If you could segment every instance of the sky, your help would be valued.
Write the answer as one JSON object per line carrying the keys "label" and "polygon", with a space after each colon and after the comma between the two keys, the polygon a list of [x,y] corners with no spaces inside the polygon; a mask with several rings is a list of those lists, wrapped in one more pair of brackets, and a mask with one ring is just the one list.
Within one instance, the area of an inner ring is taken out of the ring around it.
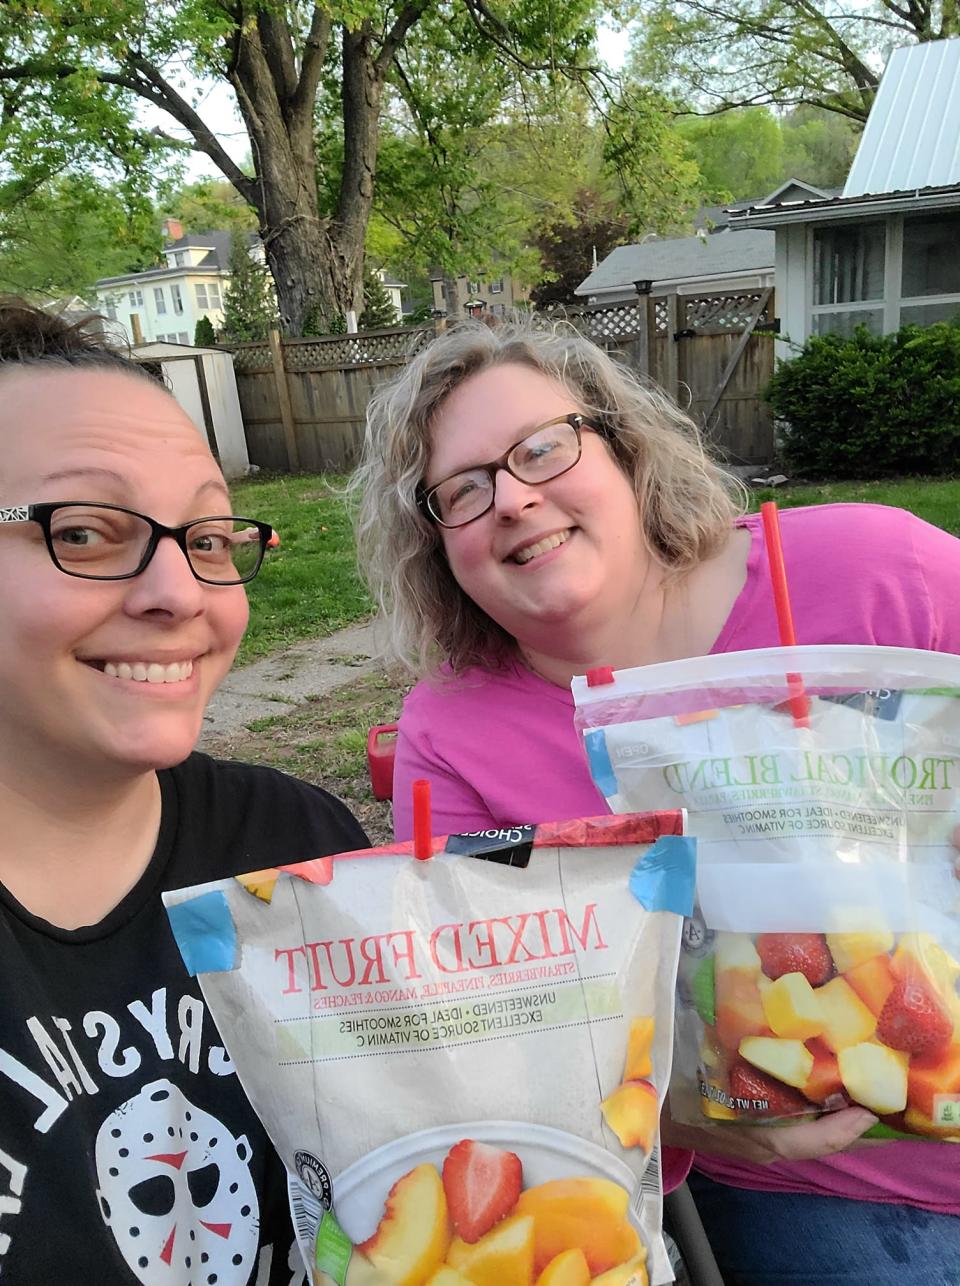
{"label": "sky", "polygon": [[[227,153],[237,162],[242,162],[249,151],[249,140],[235,108],[233,92],[221,81],[208,86],[195,82],[185,88],[199,90],[202,96],[197,106],[204,119],[212,128]],[[601,57],[614,71],[623,65],[629,42],[628,32],[604,25],[598,33],[598,49]],[[168,115],[146,103],[139,111],[139,117],[147,128],[157,127],[174,137],[187,138],[186,131],[175,124]],[[207,177],[223,177],[212,161],[201,153],[193,152],[186,163],[186,181],[191,182]]]}

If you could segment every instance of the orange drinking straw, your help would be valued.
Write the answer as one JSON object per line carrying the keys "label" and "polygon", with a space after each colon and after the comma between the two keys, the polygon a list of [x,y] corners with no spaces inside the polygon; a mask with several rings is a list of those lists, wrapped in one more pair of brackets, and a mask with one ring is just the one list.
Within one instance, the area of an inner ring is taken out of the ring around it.
{"label": "orange drinking straw", "polygon": [[430,796],[430,782],[426,779],[418,779],[412,784],[413,798],[414,857],[420,860],[428,860],[432,855],[432,826]]}
{"label": "orange drinking straw", "polygon": [[[777,503],[769,500],[760,506],[781,645],[787,647],[797,646],[781,540]],[[789,672],[786,676],[789,693],[789,703],[797,727],[810,727],[810,710],[809,699],[804,691],[801,675]]]}

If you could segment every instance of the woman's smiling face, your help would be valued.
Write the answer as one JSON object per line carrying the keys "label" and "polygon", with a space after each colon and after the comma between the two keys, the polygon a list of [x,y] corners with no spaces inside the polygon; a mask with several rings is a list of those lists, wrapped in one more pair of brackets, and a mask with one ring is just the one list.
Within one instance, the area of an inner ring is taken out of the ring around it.
{"label": "woman's smiling face", "polygon": [[[439,530],[450,569],[464,592],[521,644],[542,649],[546,632],[574,630],[617,615],[634,606],[650,564],[633,487],[599,435],[586,429],[582,433],[582,457],[574,467],[557,478],[533,486],[523,483],[502,470],[497,473],[493,508],[464,527]],[[557,417],[584,410],[562,385],[525,364],[504,364],[485,369],[462,382],[443,403],[433,422],[431,455],[425,485],[430,486],[460,470],[500,457],[527,433]]]}
{"label": "woman's smiling face", "polygon": [[[232,662],[248,619],[244,588],[205,585],[194,579],[182,551],[170,539],[162,539],[149,566],[134,579],[110,582],[76,579],[55,568],[37,523],[0,525],[0,585],[4,606],[0,619],[0,773],[6,756],[79,774],[145,771],[179,762],[190,753],[200,732],[205,705]],[[0,507],[59,501],[101,501],[128,507],[172,526],[197,517],[231,512],[223,476],[194,425],[167,392],[144,379],[117,371],[33,366],[5,370],[1,375],[4,452],[0,462]]]}

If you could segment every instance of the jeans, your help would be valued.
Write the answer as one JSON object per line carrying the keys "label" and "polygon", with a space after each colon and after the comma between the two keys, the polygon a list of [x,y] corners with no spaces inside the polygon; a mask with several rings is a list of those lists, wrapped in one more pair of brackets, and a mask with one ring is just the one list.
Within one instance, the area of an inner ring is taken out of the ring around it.
{"label": "jeans", "polygon": [[837,1197],[745,1190],[713,1181],[694,1171],[687,1180],[726,1286],[960,1286],[960,1216],[932,1213],[904,1205],[872,1203]]}

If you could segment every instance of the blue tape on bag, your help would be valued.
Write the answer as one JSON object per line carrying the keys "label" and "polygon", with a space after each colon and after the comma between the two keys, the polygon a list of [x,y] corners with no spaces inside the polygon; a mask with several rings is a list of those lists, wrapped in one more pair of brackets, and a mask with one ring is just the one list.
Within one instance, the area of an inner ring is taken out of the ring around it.
{"label": "blue tape on bag", "polygon": [[660,838],[631,871],[629,885],[631,892],[647,911],[670,911],[682,916],[689,916],[693,913],[696,878],[696,840],[690,837],[666,836]]}
{"label": "blue tape on bag", "polygon": [[583,736],[592,779],[607,800],[618,792],[618,785],[609,755],[605,735],[602,729],[588,730]]}
{"label": "blue tape on bag", "polygon": [[221,891],[214,890],[182,903],[167,907],[168,916],[173,933],[189,974],[195,976],[202,973],[228,971],[234,968],[237,949],[236,930],[225,894]]}

